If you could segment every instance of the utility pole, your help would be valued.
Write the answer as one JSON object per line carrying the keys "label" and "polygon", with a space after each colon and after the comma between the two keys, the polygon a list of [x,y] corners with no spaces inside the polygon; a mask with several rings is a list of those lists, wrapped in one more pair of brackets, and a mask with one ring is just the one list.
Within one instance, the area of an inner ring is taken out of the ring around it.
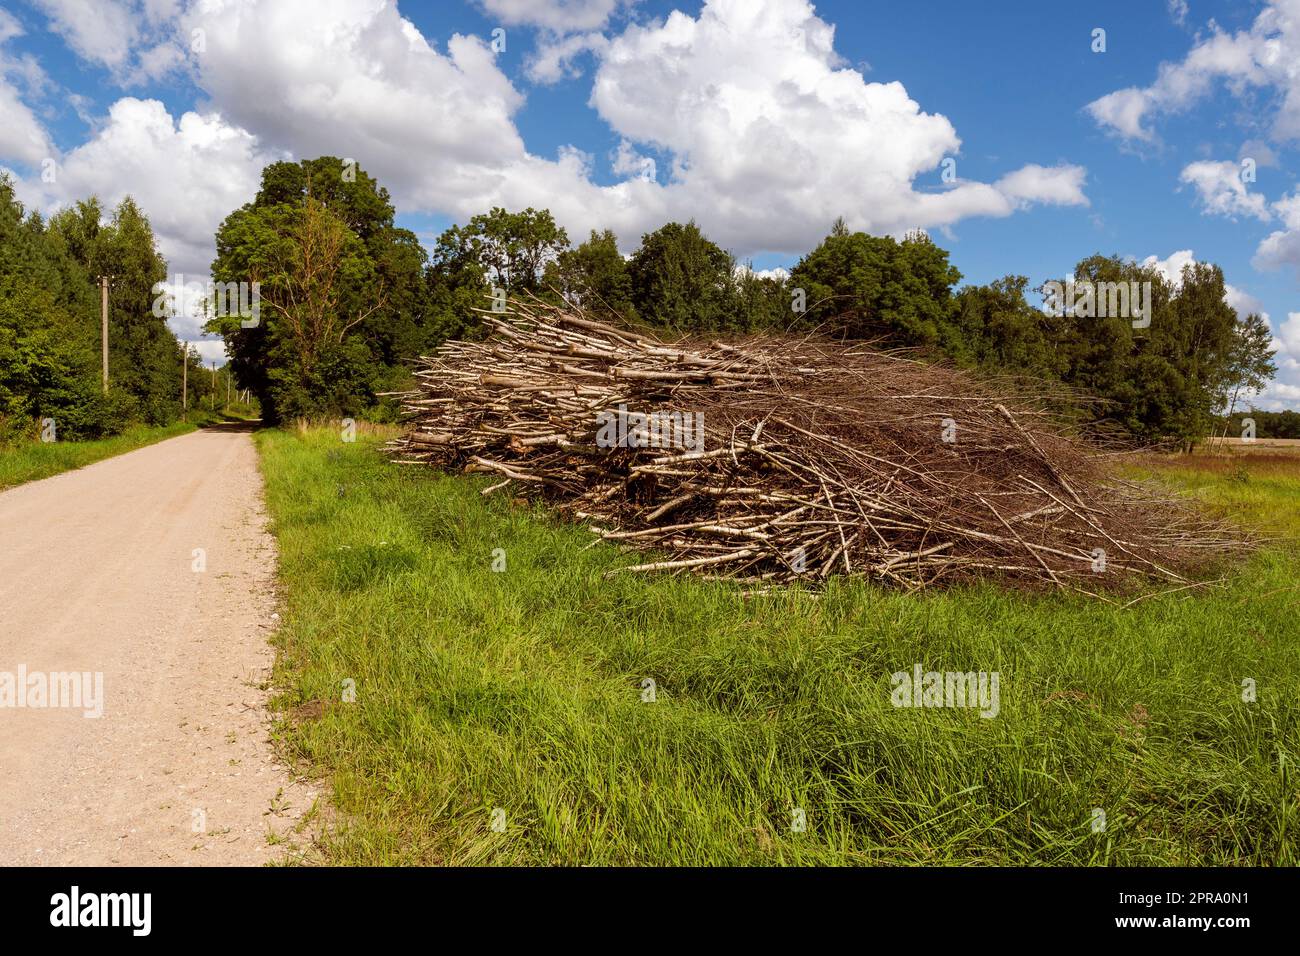
{"label": "utility pole", "polygon": [[188,407],[188,389],[187,384],[189,348],[188,342],[183,342],[183,373],[182,396],[182,403],[183,411],[187,411]]}
{"label": "utility pole", "polygon": [[216,363],[215,360],[211,363],[211,371],[212,377],[210,399],[210,407],[212,411],[215,411],[215,404],[216,386],[215,382],[216,378]]}
{"label": "utility pole", "polygon": [[102,355],[102,384],[104,393],[107,394],[109,387],[108,328],[108,320],[109,282],[116,276],[110,275],[100,275],[98,277],[101,287],[101,333]]}

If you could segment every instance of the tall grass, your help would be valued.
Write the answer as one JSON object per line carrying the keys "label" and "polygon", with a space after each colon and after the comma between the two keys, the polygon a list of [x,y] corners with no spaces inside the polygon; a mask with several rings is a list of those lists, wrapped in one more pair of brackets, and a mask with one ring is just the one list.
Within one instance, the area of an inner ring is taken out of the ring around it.
{"label": "tall grass", "polygon": [[[1290,542],[1271,547],[1239,568],[1225,588],[1158,597],[1125,611],[1080,597],[1006,592],[987,585],[910,597],[858,582],[833,583],[821,596],[797,591],[750,599],[727,583],[604,574],[633,560],[525,504],[479,496],[482,483],[384,463],[372,433],[345,444],[336,430],[258,433],[281,563],[284,602],[278,671],[284,745],[330,781],[339,818],[321,850],[330,862],[358,864],[1296,864],[1300,808],[1295,763],[1300,745],[1300,648],[1296,584],[1300,558]],[[972,710],[892,707],[890,674],[917,664],[928,670],[1000,673],[1000,712],[989,720]],[[1299,472],[1260,492],[1262,508],[1294,509]],[[1201,491],[1234,500],[1232,479],[1208,476]],[[1245,679],[1255,681],[1255,702],[1242,700]],[[504,551],[505,571],[493,571],[494,548]]]}

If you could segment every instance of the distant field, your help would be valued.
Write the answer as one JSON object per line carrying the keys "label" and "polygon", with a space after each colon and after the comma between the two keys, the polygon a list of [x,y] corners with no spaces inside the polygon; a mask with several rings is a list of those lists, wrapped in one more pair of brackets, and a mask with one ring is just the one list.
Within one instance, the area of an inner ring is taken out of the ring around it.
{"label": "distant field", "polygon": [[1264,438],[1247,441],[1239,437],[1220,437],[1207,439],[1206,446],[1203,450],[1208,452],[1223,451],[1252,454],[1283,452],[1293,454],[1300,453],[1300,439],[1286,439]]}
{"label": "distant field", "polygon": [[1271,535],[1283,534],[1289,539],[1300,539],[1300,455],[1286,451],[1260,452],[1241,455],[1201,454],[1190,456],[1145,456],[1136,460],[1129,472],[1137,477],[1157,479],[1201,500],[1210,509]]}
{"label": "distant field", "polygon": [[[909,597],[857,581],[832,583],[821,596],[797,591],[747,599],[736,586],[693,579],[603,576],[633,559],[530,506],[478,495],[484,482],[388,464],[377,453],[378,433],[342,443],[335,429],[257,434],[281,556],[280,733],[287,751],[328,781],[339,825],[317,849],[327,862],[342,864],[843,864],[1296,865],[1300,859],[1300,469],[1295,462],[1171,457],[1134,466],[1277,538],[1213,589],[1161,596],[1124,610],[1077,596],[1018,593],[984,585]],[[890,674],[923,669],[998,672],[1001,683],[998,716],[985,720],[972,710],[893,707]],[[491,569],[499,547],[505,570]]]}

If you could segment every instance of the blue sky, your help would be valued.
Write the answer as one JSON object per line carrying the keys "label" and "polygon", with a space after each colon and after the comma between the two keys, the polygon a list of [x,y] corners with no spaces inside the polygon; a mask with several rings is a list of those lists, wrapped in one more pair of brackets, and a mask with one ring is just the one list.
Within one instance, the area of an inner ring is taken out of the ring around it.
{"label": "blue sky", "polygon": [[[94,191],[111,200],[133,193],[149,213],[174,269],[200,279],[212,257],[211,235],[223,215],[250,198],[265,161],[327,153],[356,158],[391,188],[404,223],[430,244],[441,229],[493,204],[549,206],[575,239],[608,224],[629,251],[641,232],[686,215],[759,269],[790,266],[842,213],[855,227],[890,233],[926,227],[970,283],[1019,272],[1036,282],[1065,275],[1078,259],[1098,251],[1180,265],[1189,255],[1222,265],[1238,308],[1267,312],[1279,346],[1279,379],[1260,404],[1300,408],[1300,198],[1294,173],[1300,114],[1300,1],[1224,2],[1145,0],[1080,4],[767,0],[481,0],[387,4],[379,0],[99,0],[6,0],[0,7],[0,165],[12,170],[27,203],[48,209]],[[1255,160],[1255,180],[1241,182],[1240,162]],[[1105,29],[1105,52],[1092,52],[1095,28]],[[947,158],[955,159],[955,184],[940,177]],[[40,179],[45,159],[55,163],[56,182]],[[187,339],[198,335],[183,317],[176,328]],[[504,30],[505,50],[490,48],[497,28]]]}

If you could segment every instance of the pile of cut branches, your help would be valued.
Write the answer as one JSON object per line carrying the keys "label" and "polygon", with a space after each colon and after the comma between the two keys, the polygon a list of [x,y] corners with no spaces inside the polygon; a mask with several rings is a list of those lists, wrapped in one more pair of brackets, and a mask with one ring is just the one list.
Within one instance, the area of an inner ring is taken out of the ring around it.
{"label": "pile of cut branches", "polygon": [[1204,561],[1247,547],[1242,538],[1175,499],[1112,475],[1097,447],[1065,434],[1042,396],[996,387],[966,374],[851,342],[770,333],[741,339],[662,341],[646,333],[595,321],[577,309],[512,299],[504,313],[483,312],[490,334],[484,342],[451,341],[417,364],[418,389],[402,395],[409,428],[390,448],[397,460],[498,476],[484,493],[506,488],[542,497],[568,516],[587,522],[604,539],[653,552],[628,571],[698,572],[755,582],[819,581],[833,574],[859,574],[907,588],[979,576],[1099,593],[1109,582],[1157,580],[1174,589],[1189,586]]}

